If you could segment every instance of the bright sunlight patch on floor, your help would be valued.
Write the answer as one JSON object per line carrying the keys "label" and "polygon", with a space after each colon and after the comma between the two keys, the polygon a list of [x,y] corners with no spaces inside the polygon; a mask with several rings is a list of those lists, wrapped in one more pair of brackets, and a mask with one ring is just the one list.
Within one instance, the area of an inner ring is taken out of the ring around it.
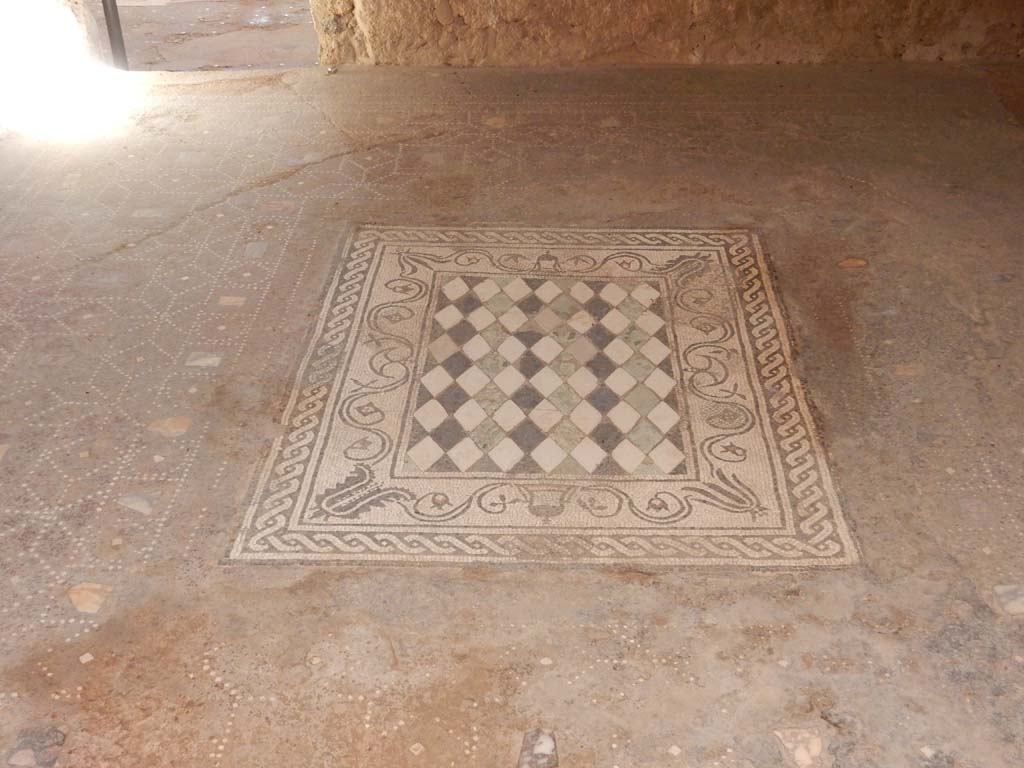
{"label": "bright sunlight patch on floor", "polygon": [[0,131],[9,131],[44,140],[79,141],[109,137],[120,132],[144,103],[146,74],[119,71],[100,62],[90,53],[84,33],[71,10],[56,0],[32,0],[25,2],[4,2],[4,24],[0,26]]}

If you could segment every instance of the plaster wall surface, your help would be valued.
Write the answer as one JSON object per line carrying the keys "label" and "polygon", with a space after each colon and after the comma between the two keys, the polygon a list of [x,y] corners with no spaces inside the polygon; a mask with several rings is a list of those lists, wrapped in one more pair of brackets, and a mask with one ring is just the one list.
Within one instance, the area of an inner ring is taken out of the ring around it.
{"label": "plaster wall surface", "polygon": [[377,0],[312,0],[312,10],[320,43],[320,59],[325,65],[358,64],[402,64],[476,66],[521,66],[611,63],[759,63],[897,59],[920,61],[1019,58],[1024,47],[1024,5],[1017,0],[889,0],[820,2],[816,0],[639,0],[613,3],[606,0]]}

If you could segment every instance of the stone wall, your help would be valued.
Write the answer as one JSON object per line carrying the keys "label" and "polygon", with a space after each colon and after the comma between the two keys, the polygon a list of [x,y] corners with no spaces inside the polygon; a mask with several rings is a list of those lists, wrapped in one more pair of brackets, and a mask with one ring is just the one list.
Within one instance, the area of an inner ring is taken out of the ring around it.
{"label": "stone wall", "polygon": [[59,4],[69,9],[77,21],[89,52],[98,59],[106,62],[110,62],[110,50],[105,25],[101,0],[59,0]]}
{"label": "stone wall", "polygon": [[488,66],[519,66],[623,63],[654,64],[809,62],[896,59],[928,61],[972,59],[1005,60],[1024,57],[1024,0],[310,0],[320,42],[320,59],[324,65],[369,64]]}

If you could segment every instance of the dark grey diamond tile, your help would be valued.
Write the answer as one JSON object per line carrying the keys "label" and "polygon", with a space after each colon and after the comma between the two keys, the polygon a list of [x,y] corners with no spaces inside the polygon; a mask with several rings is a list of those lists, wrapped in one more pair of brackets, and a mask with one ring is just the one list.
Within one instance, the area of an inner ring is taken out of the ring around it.
{"label": "dark grey diamond tile", "polygon": [[527,383],[523,385],[513,393],[510,399],[526,413],[540,403],[544,398],[533,386]]}
{"label": "dark grey diamond tile", "polygon": [[460,385],[453,383],[447,387],[438,395],[436,399],[449,415],[453,413],[471,398]]}
{"label": "dark grey diamond tile", "polygon": [[466,435],[465,429],[453,417],[449,416],[430,433],[433,440],[444,450],[449,450],[462,440]]}
{"label": "dark grey diamond tile", "polygon": [[620,398],[616,393],[602,383],[585,398],[599,413],[606,414],[620,402]]}
{"label": "dark grey diamond tile", "polygon": [[604,353],[599,352],[584,364],[599,380],[603,380],[609,377],[618,367],[615,363],[608,358]]}

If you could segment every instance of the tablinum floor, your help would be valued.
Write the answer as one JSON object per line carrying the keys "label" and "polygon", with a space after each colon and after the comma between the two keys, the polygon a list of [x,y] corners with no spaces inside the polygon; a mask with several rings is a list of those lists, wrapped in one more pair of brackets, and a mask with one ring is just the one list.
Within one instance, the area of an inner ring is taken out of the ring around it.
{"label": "tablinum floor", "polygon": [[[395,70],[155,76],[147,110],[125,135],[74,147],[6,137],[0,143],[0,529],[0,758],[20,764],[75,766],[499,766],[554,747],[563,766],[746,768],[781,765],[994,768],[1021,765],[1024,544],[1020,439],[1021,363],[1019,212],[1024,206],[1024,133],[971,68],[873,66],[535,73]],[[465,561],[394,568],[396,546],[373,553],[383,564],[338,562],[347,531],[392,535],[400,524],[435,530],[483,524],[480,540],[455,535],[440,554]],[[381,247],[348,297],[352,321],[344,356],[319,355],[330,288],[365,241]],[[272,538],[251,506],[268,466],[272,481],[306,483]],[[728,258],[729,243],[750,249],[765,293],[756,321],[780,334],[772,369],[747,309],[758,297]],[[792,456],[814,462],[823,514],[801,518]],[[633,233],[650,269],[606,258],[612,232]],[[667,529],[679,562],[653,567],[637,548]],[[451,271],[455,239],[542,236],[550,242],[474,246]],[[659,236],[693,263],[694,273],[660,274]],[[305,415],[337,426],[318,443],[289,442]],[[606,548],[580,548],[581,521],[609,532]],[[708,522],[722,526],[704,550],[681,548]],[[788,420],[772,419],[772,399],[792,396]],[[539,551],[525,548],[524,526],[544,531]],[[302,459],[275,476],[277,449]],[[802,425],[805,452],[779,431]],[[765,549],[787,525],[788,549]],[[588,241],[566,250],[567,232]]]}

